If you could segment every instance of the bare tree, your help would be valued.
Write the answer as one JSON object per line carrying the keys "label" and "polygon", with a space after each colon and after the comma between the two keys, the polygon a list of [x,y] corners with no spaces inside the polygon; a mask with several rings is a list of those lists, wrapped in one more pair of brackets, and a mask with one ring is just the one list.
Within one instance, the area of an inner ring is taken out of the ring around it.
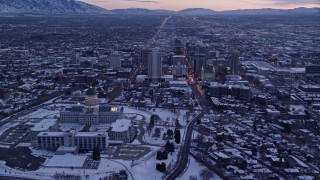
{"label": "bare tree", "polygon": [[203,143],[204,139],[205,138],[203,134],[198,134],[196,137],[196,142],[201,143]]}
{"label": "bare tree", "polygon": [[209,180],[212,176],[213,178],[213,172],[211,170],[207,169],[202,169],[200,172],[200,176],[202,180]]}

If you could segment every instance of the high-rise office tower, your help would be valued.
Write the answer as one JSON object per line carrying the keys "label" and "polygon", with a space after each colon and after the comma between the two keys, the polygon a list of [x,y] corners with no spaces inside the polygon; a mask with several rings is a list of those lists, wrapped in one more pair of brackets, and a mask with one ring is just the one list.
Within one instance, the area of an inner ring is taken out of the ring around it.
{"label": "high-rise office tower", "polygon": [[121,54],[118,52],[113,52],[110,57],[110,67],[114,68],[118,69],[116,68],[121,68]]}
{"label": "high-rise office tower", "polygon": [[143,49],[141,52],[141,63],[144,67],[148,67],[148,57],[151,52],[151,50],[149,49]]}
{"label": "high-rise office tower", "polygon": [[161,53],[159,53],[157,49],[153,49],[151,53],[149,53],[148,58],[148,75],[152,82],[159,82],[161,78],[162,74],[162,58]]}
{"label": "high-rise office tower", "polygon": [[238,70],[239,56],[239,52],[238,50],[234,50],[231,55],[230,66],[231,75],[232,74],[238,74]]}
{"label": "high-rise office tower", "polygon": [[194,63],[194,72],[198,74],[201,74],[201,69],[203,68],[201,67],[206,68],[206,55],[202,53],[197,53],[199,54],[195,54],[193,57]]}
{"label": "high-rise office tower", "polygon": [[176,39],[174,43],[174,47],[173,52],[174,50],[174,55],[184,55],[183,45],[182,44],[181,40]]}

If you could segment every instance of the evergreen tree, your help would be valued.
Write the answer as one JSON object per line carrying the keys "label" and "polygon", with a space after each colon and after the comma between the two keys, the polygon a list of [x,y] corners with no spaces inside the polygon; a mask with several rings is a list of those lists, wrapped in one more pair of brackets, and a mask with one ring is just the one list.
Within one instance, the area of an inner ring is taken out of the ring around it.
{"label": "evergreen tree", "polygon": [[160,166],[161,166],[160,172],[165,172],[166,170],[166,163],[164,162],[162,162]]}
{"label": "evergreen tree", "polygon": [[161,131],[160,128],[157,127],[155,130],[155,135],[158,139],[161,135]]}
{"label": "evergreen tree", "polygon": [[93,160],[100,160],[101,158],[100,154],[100,150],[99,146],[98,146],[94,148],[93,151],[92,156]]}
{"label": "evergreen tree", "polygon": [[175,148],[174,150],[174,144],[172,143],[170,143],[169,148],[169,152],[174,152]]}
{"label": "evergreen tree", "polygon": [[239,164],[239,168],[243,170],[245,170],[247,167],[247,162],[248,161],[244,160]]}
{"label": "evergreen tree", "polygon": [[170,152],[170,142],[168,140],[167,143],[165,145],[165,150],[168,152]]}
{"label": "evergreen tree", "polygon": [[158,160],[162,160],[163,158],[163,154],[160,150],[159,152],[158,150],[156,158]]}
{"label": "evergreen tree", "polygon": [[216,139],[218,142],[222,142],[224,139],[224,134],[220,135],[218,135],[217,134]]}
{"label": "evergreen tree", "polygon": [[172,130],[170,129],[168,129],[167,131],[167,135],[169,138],[173,138],[172,137],[174,134]]}
{"label": "evergreen tree", "polygon": [[178,117],[175,121],[175,126],[178,130],[181,126],[179,122],[179,121]]}
{"label": "evergreen tree", "polygon": [[155,123],[155,115],[151,115],[149,125],[150,127],[154,127]]}
{"label": "evergreen tree", "polygon": [[175,142],[178,144],[180,144],[181,139],[181,135],[180,130],[176,129],[175,130],[175,134],[174,132],[175,136],[174,134]]}
{"label": "evergreen tree", "polygon": [[95,161],[97,157],[96,148],[96,147],[93,148],[92,157]]}
{"label": "evergreen tree", "polygon": [[162,154],[162,158],[163,160],[167,160],[168,159],[168,155],[167,151],[163,151]]}
{"label": "evergreen tree", "polygon": [[252,155],[256,156],[258,151],[259,150],[255,147],[253,147],[251,151],[252,151]]}
{"label": "evergreen tree", "polygon": [[160,171],[161,170],[161,166],[160,163],[157,163],[156,166],[156,170]]}

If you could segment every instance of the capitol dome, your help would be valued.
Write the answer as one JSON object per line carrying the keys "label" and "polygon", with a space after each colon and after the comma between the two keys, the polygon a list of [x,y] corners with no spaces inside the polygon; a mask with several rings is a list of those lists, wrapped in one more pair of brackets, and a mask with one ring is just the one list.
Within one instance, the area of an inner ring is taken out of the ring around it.
{"label": "capitol dome", "polygon": [[95,89],[92,87],[91,87],[86,91],[86,95],[89,96],[93,96],[97,95]]}
{"label": "capitol dome", "polygon": [[90,87],[86,92],[85,105],[85,107],[90,109],[94,108],[98,108],[99,106],[98,97],[94,88]]}

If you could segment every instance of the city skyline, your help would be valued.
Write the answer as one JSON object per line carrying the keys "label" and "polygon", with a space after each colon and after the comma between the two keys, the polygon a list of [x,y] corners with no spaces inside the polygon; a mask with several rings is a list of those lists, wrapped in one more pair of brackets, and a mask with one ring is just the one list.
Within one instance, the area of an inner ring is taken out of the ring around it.
{"label": "city skyline", "polygon": [[311,8],[312,7],[320,7],[319,1],[315,0],[235,0],[223,1],[219,0],[215,1],[209,0],[202,0],[198,1],[194,0],[186,0],[182,2],[181,0],[120,0],[112,0],[114,1],[106,0],[80,0],[80,1],[88,3],[102,7],[106,9],[115,9],[138,8],[158,9],[177,10],[175,11],[190,8],[206,8],[219,11],[229,10],[244,9],[257,9],[264,8],[287,9],[291,9],[301,7]]}

